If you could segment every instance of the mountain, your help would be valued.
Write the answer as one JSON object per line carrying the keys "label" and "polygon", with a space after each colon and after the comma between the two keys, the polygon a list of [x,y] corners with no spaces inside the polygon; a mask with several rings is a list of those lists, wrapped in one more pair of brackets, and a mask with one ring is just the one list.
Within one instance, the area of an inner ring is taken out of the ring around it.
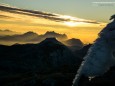
{"label": "mountain", "polygon": [[[68,80],[66,81],[70,80],[66,78],[68,76],[69,79],[70,77],[68,74],[69,72],[74,73],[72,72],[76,72],[77,69],[79,64],[80,64],[81,60],[73,55],[73,54],[70,49],[60,42],[55,38],[47,38],[38,44],[24,44],[22,45],[18,44],[10,46],[0,45],[0,85],[3,86],[9,86],[7,85],[14,86],[16,85],[21,86],[46,86],[48,85],[44,85],[48,78],[48,81],[50,77],[54,77],[55,79],[59,80],[60,83],[64,83],[62,81],[62,79]],[[62,74],[64,73],[65,75]],[[67,72],[67,76],[66,74]],[[73,77],[73,74],[72,75]],[[58,78],[55,78],[56,77]]]}
{"label": "mountain", "polygon": [[71,38],[73,39],[69,39],[63,42],[63,43],[69,47],[70,49],[74,51],[77,50],[81,49],[84,45],[82,41],[79,39]]}
{"label": "mountain", "polygon": [[[38,65],[40,65],[41,68],[42,66],[41,71],[42,69],[46,71],[46,70],[50,70],[51,69],[53,71],[69,71],[74,69],[71,67],[75,67],[75,64],[79,64],[79,59],[73,55],[73,54],[70,49],[60,42],[55,38],[46,38],[46,39],[39,43],[37,47],[36,45],[36,49],[33,50],[35,50],[34,54],[32,53],[28,56],[32,56],[33,58],[33,55],[37,56],[36,58],[38,57],[39,58],[39,62],[37,63],[42,63]],[[64,68],[65,70],[62,69]]]}
{"label": "mountain", "polygon": [[28,32],[23,34],[18,35],[6,36],[5,36],[1,38],[0,39],[2,41],[6,41],[19,42],[26,42],[38,36],[39,35],[33,32]]}
{"label": "mountain", "polygon": [[12,35],[21,34],[19,33],[14,31],[8,30],[0,30],[0,37],[3,36],[7,36],[5,35],[9,36],[7,35]]}
{"label": "mountain", "polygon": [[58,39],[59,40],[66,40],[67,38],[68,37],[64,34],[55,33],[54,31],[50,32],[46,32],[46,33],[42,35],[38,35],[37,33],[29,31],[30,32],[27,32],[23,34],[18,35],[6,36],[0,38],[0,44],[9,45],[15,44],[16,43],[20,44],[31,43],[38,43],[42,41],[47,38],[52,37],[54,37]]}
{"label": "mountain", "polygon": [[71,39],[67,39],[69,40],[65,41],[65,44],[69,46],[76,46],[83,47],[84,44],[82,43],[80,39],[77,39],[73,38]]}
{"label": "mountain", "polygon": [[[38,44],[27,44],[19,45],[21,44],[9,46],[1,45],[0,46],[0,85],[3,86],[16,86],[14,85],[21,86],[51,86],[53,83],[54,85],[55,86],[70,86],[72,85],[72,81],[76,74],[76,72],[81,62],[81,61],[77,55],[78,55],[78,53],[75,57],[74,55],[70,49],[60,42],[55,38],[47,38]],[[92,79],[91,80],[90,82],[86,81],[82,83],[83,85],[81,86],[86,86],[87,84],[91,86],[105,86],[106,84],[110,84],[108,85],[112,86],[114,85],[115,68],[112,68],[112,69],[102,76],[96,77]],[[80,49],[80,53],[82,56],[82,54],[86,54],[87,51],[91,45],[92,44],[89,44]],[[79,51],[75,51],[78,52],[79,52]]]}
{"label": "mountain", "polygon": [[54,37],[58,39],[59,40],[67,40],[68,38],[66,34],[62,34],[56,33],[53,31],[47,31],[44,35],[45,38]]}
{"label": "mountain", "polygon": [[[59,82],[64,84],[64,82],[62,82],[63,79],[68,81],[73,79],[74,78],[70,79],[74,72],[76,72],[79,65],[81,61],[78,57],[75,57],[70,49],[60,42],[55,38],[47,38],[38,44],[27,44],[19,45],[21,44],[9,46],[1,45],[0,46],[0,84],[2,86],[9,86],[7,85],[14,86],[16,85],[21,86],[49,86],[47,85],[43,85],[47,83],[47,79],[49,82],[50,78],[51,78],[54,82],[56,78],[57,82],[59,79]],[[71,75],[68,75],[68,73],[71,73]],[[52,81],[50,82],[53,83]],[[70,81],[69,84],[70,86]],[[64,74],[66,75],[63,75]]]}
{"label": "mountain", "polygon": [[25,36],[38,36],[38,34],[34,32],[30,31],[23,34]]}
{"label": "mountain", "polygon": [[[60,72],[59,71],[63,72],[64,71],[75,71],[78,64],[80,64],[80,62],[79,58],[75,57],[71,51],[70,49],[60,42],[54,38],[47,38],[38,44],[31,44],[17,45],[7,46],[1,45],[0,48],[0,66],[1,68],[0,75],[16,73],[27,72],[31,71],[35,72],[36,71],[40,73],[51,71],[50,72],[56,71]],[[74,69],[75,67],[75,70]]]}
{"label": "mountain", "polygon": [[88,50],[91,46],[93,44],[87,44],[89,45],[84,45],[83,48],[79,49],[80,50],[75,50],[74,53],[76,56],[83,60],[84,56],[86,55]]}

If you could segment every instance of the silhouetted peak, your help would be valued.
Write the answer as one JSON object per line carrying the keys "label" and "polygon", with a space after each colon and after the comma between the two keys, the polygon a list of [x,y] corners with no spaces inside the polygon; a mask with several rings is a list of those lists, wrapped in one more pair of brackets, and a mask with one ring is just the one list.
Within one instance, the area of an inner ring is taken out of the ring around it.
{"label": "silhouetted peak", "polygon": [[77,46],[75,45],[83,47],[83,44],[80,39],[73,38],[66,41],[66,43],[67,45],[72,46]]}
{"label": "silhouetted peak", "polygon": [[48,31],[43,35],[56,35],[59,34],[53,31]]}
{"label": "silhouetted peak", "polygon": [[57,35],[68,36],[65,34],[60,34],[53,31],[48,31],[43,35],[56,35],[59,36]]}
{"label": "silhouetted peak", "polygon": [[64,36],[68,36],[66,34],[62,34]]}
{"label": "silhouetted peak", "polygon": [[52,38],[47,38],[44,40],[49,41],[56,41],[58,40],[54,37],[50,37]]}
{"label": "silhouetted peak", "polygon": [[23,34],[24,35],[34,35],[38,36],[38,34],[34,32],[30,31]]}
{"label": "silhouetted peak", "polygon": [[61,44],[62,46],[62,43],[58,41],[55,37],[49,37],[51,38],[47,38],[38,44],[48,44],[46,45],[51,44]]}
{"label": "silhouetted peak", "polygon": [[43,35],[48,38],[50,37],[54,37],[58,39],[59,40],[67,40],[68,38],[66,34],[60,34],[53,31],[48,31]]}

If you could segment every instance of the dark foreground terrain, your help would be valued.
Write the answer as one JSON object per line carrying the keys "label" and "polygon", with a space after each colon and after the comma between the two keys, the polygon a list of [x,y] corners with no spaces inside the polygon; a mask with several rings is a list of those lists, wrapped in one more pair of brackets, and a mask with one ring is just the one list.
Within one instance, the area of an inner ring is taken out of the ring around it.
{"label": "dark foreground terrain", "polygon": [[[87,52],[87,51],[91,45],[87,45],[83,47],[83,48],[79,50],[77,49],[73,51],[71,49],[55,39],[56,38],[46,38],[46,39],[38,44],[29,44],[21,45],[15,44],[17,45],[8,46],[0,45],[0,86],[72,86],[72,82],[81,63],[83,58]],[[85,80],[81,80],[81,86],[115,86],[115,68],[113,67],[106,73],[102,76],[97,77],[93,79],[90,81]]]}

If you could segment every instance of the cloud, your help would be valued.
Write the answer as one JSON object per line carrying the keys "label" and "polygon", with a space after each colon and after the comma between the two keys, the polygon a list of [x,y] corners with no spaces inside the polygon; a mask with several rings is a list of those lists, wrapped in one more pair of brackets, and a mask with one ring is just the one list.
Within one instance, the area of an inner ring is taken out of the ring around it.
{"label": "cloud", "polygon": [[0,15],[0,18],[12,18],[12,17],[4,15]]}
{"label": "cloud", "polygon": [[47,13],[39,11],[28,10],[16,8],[12,7],[7,7],[9,6],[5,7],[7,6],[0,6],[0,9],[1,11],[5,11],[11,13],[19,14],[31,16],[43,18],[56,21],[67,21],[67,19],[57,18],[57,15],[51,14],[52,13]]}
{"label": "cloud", "polygon": [[[21,18],[21,19],[24,19],[24,16],[27,16],[34,17],[34,19],[37,18],[41,18],[46,19],[57,22],[76,22],[74,23],[79,22],[89,23],[96,24],[100,24],[100,23],[93,20],[89,20],[78,18],[65,15],[62,15],[53,13],[49,13],[40,11],[33,10],[19,9],[21,8],[12,7],[8,5],[0,5],[0,11],[5,13],[6,11],[7,13],[8,14],[9,12],[10,15],[6,15],[2,14],[1,13],[0,18],[3,17],[1,18],[5,17],[3,18],[9,18],[7,17],[11,18],[14,16],[11,16],[12,13],[12,15],[15,14],[14,18],[16,18],[16,14],[17,15],[17,19]],[[20,16],[19,18],[19,15],[23,17],[22,18]]]}

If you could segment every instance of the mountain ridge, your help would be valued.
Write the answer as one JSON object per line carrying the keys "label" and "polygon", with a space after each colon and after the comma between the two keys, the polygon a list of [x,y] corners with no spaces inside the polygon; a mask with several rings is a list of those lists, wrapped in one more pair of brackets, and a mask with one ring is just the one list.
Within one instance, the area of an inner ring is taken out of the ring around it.
{"label": "mountain ridge", "polygon": [[[26,32],[22,34],[11,35],[7,35],[2,37],[0,37],[0,44],[2,44],[7,45],[9,42],[8,46],[9,45],[17,44],[21,44],[34,43],[38,43],[42,41],[47,38],[55,38],[60,41],[64,43],[66,40],[69,40],[66,34],[63,34],[57,33],[53,31],[47,31],[46,33],[39,35],[36,33],[32,31],[27,31],[29,32]],[[76,42],[77,44],[75,45],[79,45],[80,44]],[[81,42],[80,40],[79,38],[79,42]],[[73,44],[75,44],[74,42]],[[84,43],[80,43],[82,44]],[[72,46],[72,43],[71,44]],[[10,43],[11,42],[11,44]]]}

